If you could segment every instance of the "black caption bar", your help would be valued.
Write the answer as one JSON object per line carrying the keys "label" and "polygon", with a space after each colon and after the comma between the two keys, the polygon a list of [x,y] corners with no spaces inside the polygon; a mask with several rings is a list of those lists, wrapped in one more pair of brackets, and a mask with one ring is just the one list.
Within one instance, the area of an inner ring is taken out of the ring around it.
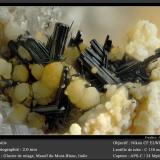
{"label": "black caption bar", "polygon": [[110,160],[114,159],[127,160],[133,160],[131,159],[138,160],[147,159],[149,160],[160,159],[160,136],[148,136],[136,137],[132,136],[104,137],[69,137],[64,136],[58,137],[48,137],[43,136],[39,137],[22,137],[20,138],[16,137],[0,138],[0,160],[21,159],[31,160],[33,159],[62,160],[68,159],[79,160]]}
{"label": "black caption bar", "polygon": [[10,3],[14,4],[12,3],[18,3],[22,4],[24,3],[28,4],[32,3],[33,4],[40,3],[45,4],[50,3],[54,3],[55,5],[58,4],[76,4],[74,5],[78,4],[78,5],[82,4],[86,4],[90,3],[91,5],[94,4],[99,4],[97,5],[104,4],[147,4],[145,3],[150,4],[156,3],[154,4],[159,4],[160,2],[159,0],[0,0],[0,3],[10,4]]}

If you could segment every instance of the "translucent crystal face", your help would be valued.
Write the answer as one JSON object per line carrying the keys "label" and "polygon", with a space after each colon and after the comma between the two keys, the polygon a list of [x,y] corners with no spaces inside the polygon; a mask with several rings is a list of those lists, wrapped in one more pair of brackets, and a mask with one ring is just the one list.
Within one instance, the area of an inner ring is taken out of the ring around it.
{"label": "translucent crystal face", "polygon": [[[53,29],[53,25],[60,19],[61,15],[61,11],[60,7],[52,7],[54,6],[48,7],[50,6],[44,7],[31,7],[33,6],[23,7],[24,6],[17,7],[11,6],[13,7],[1,7],[0,10],[0,21],[2,22],[11,21],[22,28],[25,29],[29,30],[32,34],[36,32],[35,31],[39,30],[40,31],[45,31],[46,33],[50,33]],[[34,17],[33,15],[34,13]]]}
{"label": "translucent crystal face", "polygon": [[14,124],[8,123],[6,119],[7,115],[11,112],[12,108],[11,108],[9,103],[8,102],[4,102],[0,101],[0,135],[29,135],[40,134],[44,133],[42,131],[35,128],[28,128],[28,126],[23,124]]}

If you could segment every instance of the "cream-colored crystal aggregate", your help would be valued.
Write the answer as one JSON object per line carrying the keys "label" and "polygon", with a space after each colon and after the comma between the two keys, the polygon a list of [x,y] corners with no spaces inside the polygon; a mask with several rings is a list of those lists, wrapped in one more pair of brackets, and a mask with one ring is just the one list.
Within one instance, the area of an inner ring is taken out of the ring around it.
{"label": "cream-colored crystal aggregate", "polygon": [[158,37],[158,31],[157,26],[147,20],[140,20],[142,21],[138,21],[138,22],[134,28],[128,34],[128,42],[125,48],[126,53],[130,56],[140,61],[141,61],[156,53],[154,52],[159,46],[160,48],[160,40]]}
{"label": "cream-colored crystal aggregate", "polygon": [[105,101],[107,102],[105,104],[101,104],[87,112],[79,119],[79,123],[82,128],[82,134],[104,134],[102,135],[109,134],[122,134],[127,130],[128,130],[132,123],[132,119],[134,118],[134,112],[137,105],[135,100],[133,99],[129,99],[128,95],[128,91],[126,87],[122,86],[118,88],[117,89],[113,95],[111,95],[111,97],[109,101]]}

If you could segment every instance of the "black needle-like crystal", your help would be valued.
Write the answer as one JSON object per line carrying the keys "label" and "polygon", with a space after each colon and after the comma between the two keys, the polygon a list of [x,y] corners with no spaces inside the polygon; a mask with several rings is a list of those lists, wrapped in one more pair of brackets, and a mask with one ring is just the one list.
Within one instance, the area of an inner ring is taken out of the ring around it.
{"label": "black needle-like crystal", "polygon": [[66,120],[70,112],[71,108],[71,104],[68,98],[64,93],[65,90],[69,82],[69,78],[68,75],[69,69],[68,67],[64,67],[61,79],[60,86],[57,92],[55,99],[55,101],[51,104],[47,106],[37,106],[33,108],[32,109],[33,112],[37,112],[37,113],[45,115],[46,119],[46,122],[48,125],[49,130],[51,130],[55,127],[57,128],[61,127],[65,125],[65,118]]}
{"label": "black needle-like crystal", "polygon": [[[8,46],[10,49],[11,53],[16,55],[23,61],[21,62],[28,63],[36,63],[41,64],[46,63],[48,62],[50,57],[49,58],[49,53],[45,46],[40,42],[37,41],[33,38],[31,36],[27,31],[26,34],[22,35],[18,37],[17,41],[12,41],[14,40],[9,41]],[[21,53],[19,49],[19,47],[23,47],[24,50],[26,50],[26,52]],[[27,54],[29,54],[30,59]],[[27,55],[24,55],[25,54]]]}
{"label": "black needle-like crystal", "polygon": [[103,46],[103,50],[104,54],[102,63],[103,63],[106,68],[107,68],[109,63],[108,61],[108,57],[110,50],[111,52],[112,44],[112,40],[109,39],[109,35],[107,35],[106,39]]}
{"label": "black needle-like crystal", "polygon": [[69,101],[67,97],[64,93],[65,90],[69,81],[68,75],[69,69],[69,68],[65,66],[63,70],[62,77],[61,76],[60,86],[57,92],[54,103],[47,106],[37,106],[33,108],[32,107],[32,111],[47,115],[51,114],[56,113],[56,114],[65,112],[65,109],[69,106],[66,104],[70,103],[67,101]]}
{"label": "black needle-like crystal", "polygon": [[62,23],[56,23],[54,29],[53,33],[49,39],[46,47],[47,47],[48,50],[50,55],[50,60],[61,60],[65,47],[68,35],[70,28],[71,27],[67,25]]}
{"label": "black needle-like crystal", "polygon": [[35,62],[40,64],[47,63],[49,60],[49,53],[48,51],[42,43],[38,42],[35,40],[31,38],[28,38],[30,39],[26,39],[25,41],[19,41],[19,42],[31,55],[34,61]]}
{"label": "black needle-like crystal", "polygon": [[147,58],[142,62],[136,61],[138,60],[134,60],[124,63],[123,65],[117,66],[116,73],[118,77],[120,77],[121,80],[125,82],[130,81],[134,82],[138,80],[144,83],[149,81],[149,75],[146,71],[147,66],[152,62],[153,62],[159,58],[160,56],[160,50],[156,50],[155,53],[155,55],[153,55]]}
{"label": "black needle-like crystal", "polygon": [[78,52],[81,52],[79,45],[83,42],[82,36],[82,32],[79,30],[74,38],[72,37],[69,42],[68,46],[71,47],[78,47],[76,48],[80,51]]}
{"label": "black needle-like crystal", "polygon": [[[61,60],[65,47],[68,35],[70,28],[68,25],[61,23],[56,23],[55,26],[53,34],[50,37],[46,46],[40,42],[35,40],[29,33],[30,32],[26,32],[25,34],[18,37],[17,41],[15,41],[11,40],[8,44],[8,46],[10,49],[11,53],[12,53],[21,59],[23,63],[32,63],[45,64],[50,62],[55,61]],[[24,48],[27,52],[28,53],[20,53],[19,48],[20,46]],[[30,59],[25,57],[27,57],[27,56],[22,54],[29,54],[32,58]]]}
{"label": "black needle-like crystal", "polygon": [[107,35],[106,39],[103,46],[103,49],[107,50],[109,53],[111,51],[112,45],[112,40],[109,39],[109,35]]}
{"label": "black needle-like crystal", "polygon": [[[104,85],[109,83],[110,84],[120,83],[120,79],[116,77],[116,75],[111,71],[109,69],[107,66],[108,66],[107,56],[108,52],[106,49],[102,48],[100,44],[95,40],[95,39],[90,42],[91,43],[91,47],[86,49],[79,57],[77,61],[80,66],[81,72],[83,68],[83,70],[85,77],[90,83],[96,87],[101,91]],[[95,68],[96,72],[97,73],[93,73],[92,69]],[[98,87],[101,86],[100,88]]]}

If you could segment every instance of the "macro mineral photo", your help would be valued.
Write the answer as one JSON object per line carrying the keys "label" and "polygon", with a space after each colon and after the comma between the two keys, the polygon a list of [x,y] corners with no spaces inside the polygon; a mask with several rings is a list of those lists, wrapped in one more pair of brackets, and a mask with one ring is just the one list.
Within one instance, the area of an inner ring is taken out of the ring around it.
{"label": "macro mineral photo", "polygon": [[0,135],[135,135],[160,134],[160,36],[159,32],[160,28],[160,23],[159,19],[160,11],[159,7],[89,7],[51,6],[42,7],[17,6],[7,7],[1,6],[0,9]]}

